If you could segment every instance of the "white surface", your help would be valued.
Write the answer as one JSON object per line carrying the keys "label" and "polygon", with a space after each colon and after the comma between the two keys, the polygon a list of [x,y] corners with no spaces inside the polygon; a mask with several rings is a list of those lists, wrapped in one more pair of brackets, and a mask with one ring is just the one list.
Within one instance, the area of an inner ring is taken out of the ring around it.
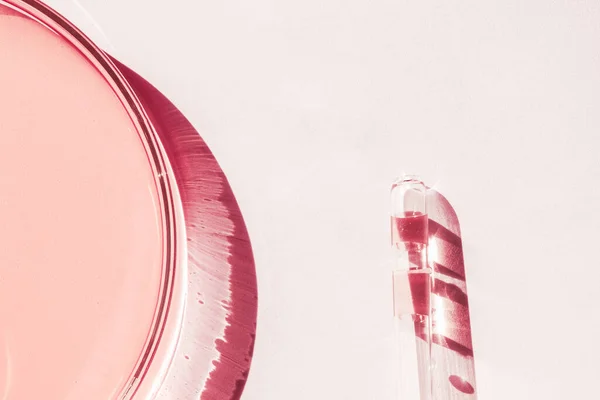
{"label": "white surface", "polygon": [[166,1],[80,0],[107,36],[103,37],[70,0],[47,1],[81,23],[94,39],[113,45],[113,53],[160,88],[190,118],[211,147],[230,180],[245,215],[254,246],[259,280],[259,325],[254,362],[243,400],[393,400],[390,274],[386,264],[388,240],[388,185],[403,170],[420,174],[449,198],[461,219],[471,306],[479,395],[482,400],[561,400],[596,397],[596,379],[600,373],[600,313],[595,305],[600,267],[596,251],[600,237],[600,138],[600,3],[592,1],[337,1],[177,1],[172,9]]}

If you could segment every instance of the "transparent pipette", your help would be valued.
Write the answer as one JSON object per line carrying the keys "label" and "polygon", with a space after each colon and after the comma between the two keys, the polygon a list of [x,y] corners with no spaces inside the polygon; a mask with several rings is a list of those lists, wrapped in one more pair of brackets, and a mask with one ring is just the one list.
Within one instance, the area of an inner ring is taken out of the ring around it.
{"label": "transparent pipette", "polygon": [[397,394],[399,400],[431,400],[431,314],[430,296],[431,288],[431,270],[427,263],[428,219],[426,205],[426,186],[415,176],[404,176],[393,184],[391,193],[392,207],[391,225],[392,229],[392,246],[394,254],[393,281],[394,314],[396,330],[399,371]]}

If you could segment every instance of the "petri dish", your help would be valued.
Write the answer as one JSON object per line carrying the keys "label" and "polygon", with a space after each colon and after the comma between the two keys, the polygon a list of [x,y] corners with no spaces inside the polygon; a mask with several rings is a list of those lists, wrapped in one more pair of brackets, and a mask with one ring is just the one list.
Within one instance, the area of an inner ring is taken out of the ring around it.
{"label": "petri dish", "polygon": [[39,398],[50,399],[232,399],[240,396],[250,364],[256,321],[256,285],[251,248],[239,209],[223,173],[198,134],[166,98],[140,77],[94,45],[70,23],[39,1],[0,1],[0,221],[0,400]]}

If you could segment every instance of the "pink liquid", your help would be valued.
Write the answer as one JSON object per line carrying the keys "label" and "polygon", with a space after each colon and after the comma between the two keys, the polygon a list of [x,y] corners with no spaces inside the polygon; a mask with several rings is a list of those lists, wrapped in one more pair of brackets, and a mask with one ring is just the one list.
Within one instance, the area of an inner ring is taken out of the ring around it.
{"label": "pink liquid", "polygon": [[0,3],[0,399],[103,400],[118,398],[134,373],[144,352],[156,312],[163,265],[163,220],[154,176],[145,148],[128,114],[104,78],[83,56],[60,37],[37,23],[9,12]]}
{"label": "pink liquid", "polygon": [[405,215],[392,217],[392,237],[393,243],[406,242],[425,244],[427,243],[427,226],[428,218],[426,214],[418,213],[408,213]]}

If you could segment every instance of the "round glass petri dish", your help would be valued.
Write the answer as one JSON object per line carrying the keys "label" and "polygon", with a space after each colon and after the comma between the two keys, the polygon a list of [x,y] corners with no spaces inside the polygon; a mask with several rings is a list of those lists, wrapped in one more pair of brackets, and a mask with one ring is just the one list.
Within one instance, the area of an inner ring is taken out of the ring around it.
{"label": "round glass petri dish", "polygon": [[[173,174],[156,135],[128,89],[89,48],[26,4],[0,3],[0,221],[0,399],[101,399],[151,396],[154,388],[143,383],[160,381],[168,368],[168,355],[173,352],[183,315],[185,288],[181,277],[186,276],[185,233],[182,206]],[[163,364],[151,362],[163,358]]]}
{"label": "round glass petri dish", "polygon": [[[41,398],[62,400],[239,398],[250,363],[256,318],[256,287],[253,261],[244,225],[226,180],[215,180],[223,174],[199,137],[186,137],[186,150],[179,151],[181,124],[176,128],[165,122],[155,101],[165,101],[149,84],[95,46],[73,26],[39,1],[0,0],[0,253],[0,400],[15,400]],[[197,157],[213,172],[204,189],[192,185],[201,181],[189,167]],[[224,214],[205,206],[197,199],[223,205]],[[224,187],[217,192],[215,181]]]}

